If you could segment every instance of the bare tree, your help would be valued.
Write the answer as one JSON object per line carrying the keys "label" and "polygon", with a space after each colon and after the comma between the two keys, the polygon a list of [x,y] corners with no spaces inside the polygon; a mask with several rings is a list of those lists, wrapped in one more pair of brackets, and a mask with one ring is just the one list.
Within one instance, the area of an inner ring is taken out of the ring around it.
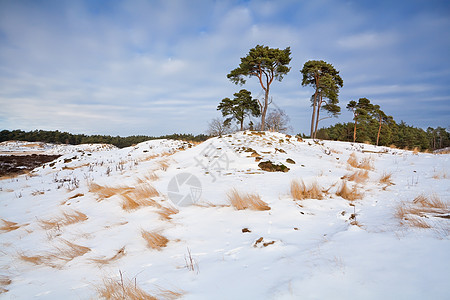
{"label": "bare tree", "polygon": [[223,119],[217,117],[208,122],[208,128],[206,132],[208,135],[213,136],[220,136],[222,135],[231,133],[232,131],[229,124],[225,124],[224,120],[221,120]]}
{"label": "bare tree", "polygon": [[279,108],[275,108],[277,109],[273,109],[269,110],[269,112],[265,121],[266,123],[265,125],[268,130],[277,132],[286,133],[293,128],[289,125],[290,119],[288,115],[287,115],[285,111]]}

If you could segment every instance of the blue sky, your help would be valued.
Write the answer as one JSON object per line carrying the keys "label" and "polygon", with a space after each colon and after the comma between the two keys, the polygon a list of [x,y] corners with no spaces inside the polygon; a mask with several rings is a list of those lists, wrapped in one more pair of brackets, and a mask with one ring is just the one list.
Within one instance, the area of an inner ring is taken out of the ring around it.
{"label": "blue sky", "polygon": [[450,125],[450,2],[433,0],[365,1],[290,0],[272,1],[119,1],[84,1],[0,0],[0,129],[45,130],[58,130],[76,133],[122,135],[158,135],[176,133],[204,133],[208,122],[221,114],[215,109],[220,101],[245,87],[257,96],[262,90],[254,77],[242,87],[234,85],[225,77],[255,45],[260,44],[283,49],[290,45],[292,53],[291,70],[282,82],[274,82],[271,87],[273,106],[284,109],[290,117],[294,133],[308,133],[311,111],[309,100],[313,88],[302,87],[300,70],[305,62],[312,59],[322,59],[332,64],[339,70],[344,82],[340,95],[342,113],[339,118],[321,121],[322,126],[351,121],[351,114],[344,109],[348,101],[366,97],[396,119],[421,128]]}

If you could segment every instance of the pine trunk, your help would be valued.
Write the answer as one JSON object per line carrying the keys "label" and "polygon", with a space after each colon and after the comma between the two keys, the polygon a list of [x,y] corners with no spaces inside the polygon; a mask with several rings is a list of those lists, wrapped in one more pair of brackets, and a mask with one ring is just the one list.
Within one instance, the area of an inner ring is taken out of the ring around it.
{"label": "pine trunk", "polygon": [[353,137],[353,142],[357,141],[356,140],[356,133],[357,123],[357,119],[355,118],[354,130]]}
{"label": "pine trunk", "polygon": [[261,129],[259,130],[264,131],[265,129],[265,120],[268,107],[269,90],[268,86],[265,90],[265,95],[263,108],[261,114]]}
{"label": "pine trunk", "polygon": [[382,122],[381,122],[382,120],[380,116],[379,123],[379,127],[377,137],[376,145],[378,146],[379,142],[379,140],[381,129]]}
{"label": "pine trunk", "polygon": [[318,128],[319,118],[320,110],[322,102],[322,96],[320,92],[319,95],[319,101],[318,101],[316,117],[315,124],[314,134],[313,138],[316,139],[316,136]]}

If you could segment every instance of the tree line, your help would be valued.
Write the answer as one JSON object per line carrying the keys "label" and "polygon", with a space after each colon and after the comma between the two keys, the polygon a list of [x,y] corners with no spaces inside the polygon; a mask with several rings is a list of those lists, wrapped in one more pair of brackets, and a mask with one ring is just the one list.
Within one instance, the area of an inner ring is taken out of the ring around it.
{"label": "tree line", "polygon": [[0,133],[0,142],[15,140],[33,142],[41,142],[61,144],[70,144],[74,145],[83,144],[101,143],[114,145],[120,148],[128,147],[145,141],[157,139],[170,139],[197,142],[202,142],[209,138],[209,136],[204,134],[195,135],[189,134],[174,134],[161,136],[157,137],[140,135],[135,135],[126,137],[103,135],[72,134],[67,132],[36,130],[27,132],[20,130],[2,130]]}
{"label": "tree line", "polygon": [[[346,107],[353,115],[353,123],[337,124],[328,128],[319,129],[319,122],[325,118],[336,117],[342,112],[339,103],[339,93],[344,84],[339,72],[333,65],[322,60],[310,60],[305,62],[300,72],[302,76],[301,86],[306,87],[312,87],[314,91],[310,98],[312,109],[310,131],[310,138],[317,138],[359,142],[368,142],[378,145],[389,145],[393,144],[399,147],[418,147],[422,149],[436,149],[449,146],[448,132],[443,128],[428,128],[426,132],[422,129],[406,125],[403,121],[399,124],[394,121],[393,117],[386,114],[379,105],[371,103],[369,99],[362,97],[358,101],[350,100]],[[274,81],[282,81],[283,77],[291,70],[289,66],[291,55],[290,46],[284,49],[272,48],[263,45],[259,45],[251,49],[247,55],[241,59],[239,66],[226,75],[230,81],[241,86],[246,83],[246,78],[256,77],[263,91],[264,96],[262,99],[254,98],[248,90],[242,89],[234,95],[233,99],[223,98],[216,109],[221,111],[225,120],[213,119],[209,126],[208,134],[213,135],[220,135],[232,131],[230,125],[234,119],[241,130],[248,129],[270,130],[282,132],[288,128],[287,123],[289,119],[282,109],[269,110],[269,106],[272,102],[269,93],[271,85]],[[261,117],[260,123],[255,124],[251,121],[246,125],[244,120],[250,116]]]}

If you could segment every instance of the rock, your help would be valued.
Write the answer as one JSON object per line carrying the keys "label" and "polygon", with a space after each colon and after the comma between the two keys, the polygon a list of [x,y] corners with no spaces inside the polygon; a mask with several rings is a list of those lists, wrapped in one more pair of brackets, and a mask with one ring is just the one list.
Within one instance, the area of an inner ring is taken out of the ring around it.
{"label": "rock", "polygon": [[280,164],[278,165],[273,163],[270,161],[263,161],[265,162],[260,162],[258,165],[262,170],[270,172],[288,172],[290,169],[285,166],[286,165]]}

